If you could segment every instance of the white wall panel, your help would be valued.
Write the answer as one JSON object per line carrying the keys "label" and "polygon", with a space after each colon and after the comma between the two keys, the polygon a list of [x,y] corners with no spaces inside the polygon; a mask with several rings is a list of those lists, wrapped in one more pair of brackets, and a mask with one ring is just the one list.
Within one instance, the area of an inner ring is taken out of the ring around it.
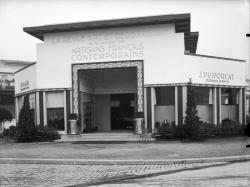
{"label": "white wall panel", "polygon": [[37,78],[36,72],[37,74],[36,64],[31,66],[30,66],[23,70],[15,74],[15,94],[19,94],[25,92],[35,89],[36,89],[37,85],[37,81],[36,76]]}
{"label": "white wall panel", "polygon": [[246,78],[245,69],[246,63],[237,61],[221,59],[211,58],[204,57],[198,56],[185,55],[184,60],[184,69],[185,73],[184,78],[185,78],[185,82],[188,82],[189,78],[192,78],[193,83],[206,84],[220,85],[224,85],[245,86],[246,85],[245,78]]}
{"label": "white wall panel", "polygon": [[155,117],[155,122],[161,122],[161,123],[165,121],[163,120],[168,120],[166,121],[171,122],[175,121],[175,107],[174,105],[171,105],[167,106],[157,106],[153,107],[155,108],[155,113],[154,111]]}
{"label": "white wall panel", "polygon": [[48,88],[71,87],[71,63],[80,63],[110,61],[133,60],[144,59],[144,84],[154,84],[178,82],[182,82],[183,69],[184,39],[184,33],[175,33],[175,29],[173,24],[163,24],[165,25],[144,26],[109,29],[103,29],[87,31],[83,31],[64,33],[49,34],[45,35],[45,44],[37,44],[37,62],[38,66],[37,71],[39,88]]}

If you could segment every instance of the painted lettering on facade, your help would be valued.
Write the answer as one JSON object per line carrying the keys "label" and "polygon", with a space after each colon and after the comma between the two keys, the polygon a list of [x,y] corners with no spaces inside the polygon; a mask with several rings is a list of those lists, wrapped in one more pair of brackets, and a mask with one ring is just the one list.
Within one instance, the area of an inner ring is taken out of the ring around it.
{"label": "painted lettering on facade", "polygon": [[204,79],[206,83],[229,83],[234,80],[234,74],[230,73],[216,72],[211,72],[201,71],[199,77],[199,78]]}
{"label": "painted lettering on facade", "polygon": [[20,85],[20,90],[23,91],[30,89],[29,88],[29,81],[23,81],[25,82],[21,82]]}
{"label": "painted lettering on facade", "polygon": [[139,59],[143,58],[144,54],[143,49],[145,48],[144,47],[143,43],[127,43],[124,41],[119,41],[119,44],[117,41],[113,41],[112,44],[108,44],[108,45],[102,42],[100,42],[104,44],[100,45],[96,45],[96,44],[91,45],[91,42],[88,46],[84,46],[73,48],[71,54],[71,60],[74,62],[85,62],[92,61],[113,60],[122,60],[135,59]]}

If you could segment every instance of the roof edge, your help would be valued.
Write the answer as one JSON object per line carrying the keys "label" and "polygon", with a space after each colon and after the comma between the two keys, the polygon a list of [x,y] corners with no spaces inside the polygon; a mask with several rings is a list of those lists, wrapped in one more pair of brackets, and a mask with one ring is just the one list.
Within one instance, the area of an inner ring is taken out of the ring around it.
{"label": "roof edge", "polygon": [[36,62],[33,62],[33,63],[26,66],[14,72],[15,75],[17,73],[24,70],[25,69],[30,68],[28,67],[32,66],[36,64]]}
{"label": "roof edge", "polygon": [[183,14],[178,14],[160,15],[137,17],[124,18],[116,19],[101,20],[91,21],[79,22],[60,24],[54,24],[46,25],[31,27],[25,27],[24,26],[23,31],[41,40],[44,40],[44,34],[47,33],[52,33],[67,32],[71,31],[90,30],[100,29],[107,28],[114,28],[121,27],[136,26],[151,25],[169,23],[176,23],[182,21],[187,21],[188,27],[180,27],[182,31],[182,29],[187,29],[186,33],[187,32],[190,32],[190,13],[185,13]]}
{"label": "roof edge", "polygon": [[197,54],[189,53],[185,52],[185,55],[195,56],[202,57],[213,58],[217,59],[228,60],[242,62],[246,62],[246,60],[239,59],[229,58],[223,57],[213,56],[207,55]]}

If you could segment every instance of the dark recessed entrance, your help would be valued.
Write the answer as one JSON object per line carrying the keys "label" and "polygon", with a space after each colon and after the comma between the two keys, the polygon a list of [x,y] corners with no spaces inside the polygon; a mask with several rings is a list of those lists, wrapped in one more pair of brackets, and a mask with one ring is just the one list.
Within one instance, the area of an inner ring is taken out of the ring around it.
{"label": "dark recessed entrance", "polygon": [[133,130],[134,128],[134,124],[133,122],[135,110],[135,94],[131,93],[125,94],[111,94],[110,97],[111,117],[111,130]]}

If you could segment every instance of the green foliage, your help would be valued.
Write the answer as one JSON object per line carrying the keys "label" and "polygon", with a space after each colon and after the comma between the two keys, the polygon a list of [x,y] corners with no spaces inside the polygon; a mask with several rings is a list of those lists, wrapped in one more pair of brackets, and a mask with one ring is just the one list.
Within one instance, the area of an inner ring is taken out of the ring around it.
{"label": "green foliage", "polygon": [[23,105],[20,112],[18,121],[17,126],[17,133],[18,141],[21,142],[31,142],[35,140],[36,132],[35,125],[34,121],[32,117],[32,113],[30,107],[29,99],[29,95],[25,95]]}
{"label": "green foliage", "polygon": [[194,96],[193,88],[191,79],[190,78],[187,87],[187,101],[186,105],[187,107],[185,113],[186,113],[185,120],[185,124],[183,125],[184,135],[186,138],[193,139],[198,139],[202,138],[202,130],[200,125],[199,118],[197,113],[195,101]]}
{"label": "green foliage", "polygon": [[227,118],[223,120],[222,119],[222,123],[216,127],[217,129],[216,135],[219,136],[223,136],[240,135],[244,135],[244,132],[245,126],[240,124],[239,122],[234,121]]}
{"label": "green foliage", "polygon": [[58,139],[60,139],[60,136],[56,130],[46,127],[40,126],[36,127],[33,119],[32,112],[30,108],[29,97],[27,94],[24,98],[23,106],[20,112],[18,121],[17,126],[17,127],[12,126],[8,129],[4,129],[3,136],[15,139],[19,142],[27,142],[46,141],[52,141]]}
{"label": "green foliage", "polygon": [[245,128],[245,133],[249,138],[250,136],[250,124],[249,122]]}
{"label": "green foliage", "polygon": [[35,141],[40,141],[38,142],[46,141],[50,141],[50,142],[55,140],[60,139],[60,135],[59,134],[56,130],[57,129],[46,127],[48,126],[39,126],[36,128],[36,132]]}
{"label": "green foliage", "polygon": [[14,126],[12,126],[8,129],[4,129],[3,134],[4,137],[8,137],[12,138],[16,137],[17,133],[17,129],[16,131],[17,128]]}
{"label": "green foliage", "polygon": [[4,122],[5,121],[11,121],[12,120],[12,116],[10,112],[8,110],[1,108],[0,109],[0,123]]}
{"label": "green foliage", "polygon": [[[39,126],[35,128],[34,135],[32,139],[32,142],[42,142],[49,141],[49,142],[53,141],[57,139],[60,139],[60,136],[56,130],[52,128],[41,126]],[[8,129],[4,129],[3,133],[3,137],[14,138],[12,139],[17,139],[18,142],[22,142],[18,136],[18,128],[14,127],[16,126],[12,126]]]}
{"label": "green foliage", "polygon": [[[196,140],[201,140],[205,138],[224,137],[230,137],[242,135],[247,134],[247,129],[250,136],[250,125],[249,123],[246,127],[237,122],[230,120],[226,119],[224,120],[223,120],[221,125],[216,125],[211,123],[203,122],[205,123],[199,122],[199,137],[196,137],[195,141]],[[158,122],[157,124],[158,130],[156,134],[157,139],[170,139],[168,138],[175,139],[183,139],[190,138],[185,134],[186,132],[185,125],[171,126],[165,126],[165,127]],[[193,140],[195,139],[190,139]]]}

